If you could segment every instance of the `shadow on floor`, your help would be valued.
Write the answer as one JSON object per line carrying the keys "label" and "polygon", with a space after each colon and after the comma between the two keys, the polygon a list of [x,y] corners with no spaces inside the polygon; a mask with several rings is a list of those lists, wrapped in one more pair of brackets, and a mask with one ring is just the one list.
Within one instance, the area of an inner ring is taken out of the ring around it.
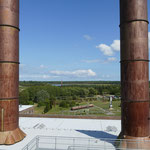
{"label": "shadow on floor", "polygon": [[115,144],[115,139],[117,139],[117,136],[103,131],[96,131],[82,130],[75,130],[81,133],[85,134],[91,137],[92,138],[97,138],[101,140],[102,141],[108,142],[109,143],[113,145]]}
{"label": "shadow on floor", "polygon": [[103,131],[97,131],[83,130],[75,130],[81,133],[85,134],[91,137],[98,138],[103,138],[116,139],[117,137],[117,136]]}

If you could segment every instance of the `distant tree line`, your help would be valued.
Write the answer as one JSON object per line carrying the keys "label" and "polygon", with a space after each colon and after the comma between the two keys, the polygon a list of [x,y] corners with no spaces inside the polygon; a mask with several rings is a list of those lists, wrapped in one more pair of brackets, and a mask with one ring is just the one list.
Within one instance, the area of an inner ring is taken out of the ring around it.
{"label": "distant tree line", "polygon": [[24,84],[27,84],[24,86],[23,87],[24,83],[20,85],[21,88],[19,94],[19,100],[20,104],[27,105],[37,103],[39,107],[41,106],[45,106],[44,113],[48,112],[51,109],[57,105],[58,105],[61,107],[72,107],[76,105],[76,102],[82,99],[86,99],[87,97],[91,99],[94,99],[94,96],[99,95],[107,95],[105,94],[120,96],[120,86],[119,84],[105,85],[100,85],[78,86],[65,86],[61,87],[53,86],[49,84],[46,84],[42,82],[29,82]]}
{"label": "distant tree line", "polygon": [[93,84],[116,84],[114,85],[118,84],[119,86],[120,82],[121,81],[21,81],[18,83],[22,86],[26,86],[41,85],[45,85],[50,84],[54,85],[55,84],[59,84],[63,83],[64,86],[73,85],[77,85],[82,84],[80,85]]}

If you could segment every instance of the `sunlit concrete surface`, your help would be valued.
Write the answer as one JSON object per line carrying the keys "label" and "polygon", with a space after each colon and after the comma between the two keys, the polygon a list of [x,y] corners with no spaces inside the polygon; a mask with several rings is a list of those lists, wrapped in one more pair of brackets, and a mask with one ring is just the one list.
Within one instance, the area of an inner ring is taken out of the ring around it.
{"label": "sunlit concrete surface", "polygon": [[47,136],[57,136],[70,137],[97,138],[107,138],[116,139],[121,130],[121,121],[119,120],[104,120],[84,119],[62,119],[56,118],[58,119],[52,118],[37,118],[21,117],[20,119],[19,117],[20,127],[27,135],[24,140],[20,142],[10,146],[0,146],[0,149],[9,150],[20,150],[26,145],[34,138],[38,135]]}

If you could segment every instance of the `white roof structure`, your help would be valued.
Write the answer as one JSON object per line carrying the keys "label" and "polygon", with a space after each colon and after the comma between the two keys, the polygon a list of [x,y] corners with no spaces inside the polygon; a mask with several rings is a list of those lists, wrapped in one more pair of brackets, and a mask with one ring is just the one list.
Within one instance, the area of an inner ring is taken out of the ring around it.
{"label": "white roof structure", "polygon": [[19,112],[27,109],[33,107],[33,105],[19,105]]}
{"label": "white roof structure", "polygon": [[38,135],[43,136],[57,136],[70,137],[89,138],[107,138],[116,139],[119,134],[121,130],[121,121],[119,120],[106,120],[86,119],[62,119],[56,118],[58,119],[52,118],[41,118],[19,117],[20,127],[27,135],[25,139],[20,142],[10,146],[0,146],[0,150],[20,150],[26,145],[35,137]]}

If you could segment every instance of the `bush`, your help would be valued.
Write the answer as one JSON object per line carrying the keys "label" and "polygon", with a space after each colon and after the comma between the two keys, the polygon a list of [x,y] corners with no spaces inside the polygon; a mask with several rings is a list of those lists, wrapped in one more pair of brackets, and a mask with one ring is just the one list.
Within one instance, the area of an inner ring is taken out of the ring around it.
{"label": "bush", "polygon": [[29,94],[28,90],[23,90],[23,91],[19,93],[19,103],[23,105],[28,105],[29,103]]}
{"label": "bush", "polygon": [[97,90],[93,89],[95,88],[90,88],[89,91],[89,96],[92,97],[97,94]]}
{"label": "bush", "polygon": [[50,105],[48,104],[45,106],[44,113],[47,113],[50,109]]}
{"label": "bush", "polygon": [[[53,101],[51,99],[49,103],[50,104],[46,104],[49,105],[50,109],[52,109],[53,105]],[[54,106],[55,106],[55,105],[54,104]]]}
{"label": "bush", "polygon": [[79,98],[75,95],[73,96],[72,97],[73,100],[77,100]]}
{"label": "bush", "polygon": [[73,107],[77,104],[76,103],[75,101],[71,101],[69,104],[69,107]]}
{"label": "bush", "polygon": [[61,101],[59,105],[59,107],[66,108],[68,107],[68,105],[66,101]]}
{"label": "bush", "polygon": [[45,106],[45,103],[43,102],[38,102],[37,108],[38,107]]}
{"label": "bush", "polygon": [[28,101],[29,106],[30,105],[34,105],[34,102],[32,101]]}

